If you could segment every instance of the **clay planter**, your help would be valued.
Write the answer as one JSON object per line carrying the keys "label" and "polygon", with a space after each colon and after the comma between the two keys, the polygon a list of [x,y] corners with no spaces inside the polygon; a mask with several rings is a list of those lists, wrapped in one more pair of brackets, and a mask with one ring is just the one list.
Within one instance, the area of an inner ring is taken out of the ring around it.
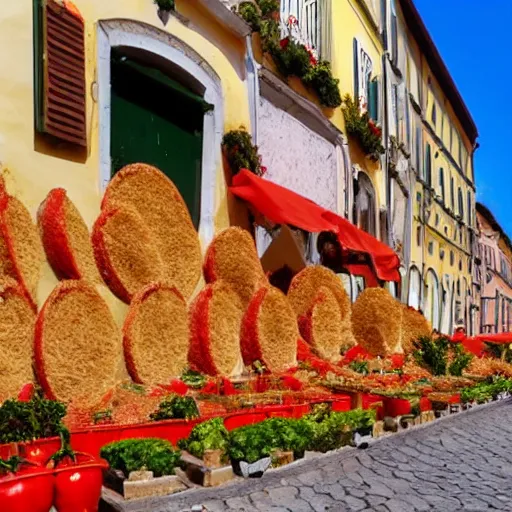
{"label": "clay planter", "polygon": [[271,453],[272,463],[272,467],[280,467],[292,463],[294,460],[294,455],[292,451],[287,451],[275,450]]}
{"label": "clay planter", "polygon": [[202,460],[197,458],[186,452],[182,452],[181,458],[186,476],[193,483],[205,487],[215,487],[233,479],[234,475],[232,465],[224,465],[225,453],[220,450],[206,450]]}

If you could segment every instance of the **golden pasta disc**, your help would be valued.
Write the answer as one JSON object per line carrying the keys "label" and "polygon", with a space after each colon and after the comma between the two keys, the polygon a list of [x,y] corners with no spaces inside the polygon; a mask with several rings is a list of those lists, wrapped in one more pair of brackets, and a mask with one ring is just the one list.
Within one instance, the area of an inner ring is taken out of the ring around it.
{"label": "golden pasta disc", "polygon": [[16,282],[10,280],[0,284],[0,403],[11,398],[16,398],[23,385],[34,381],[33,366],[33,351],[34,329],[36,315],[27,297]]}
{"label": "golden pasta disc", "polygon": [[202,257],[198,234],[194,227],[187,207],[176,186],[157,168],[144,164],[133,164],[127,166],[117,173],[108,185],[101,208],[106,209],[117,203],[130,206],[137,211],[149,230],[164,267],[164,280],[175,286],[186,300],[192,295],[200,278]]}
{"label": "golden pasta disc", "polygon": [[231,286],[234,291],[238,294],[244,305],[248,304],[255,292],[267,281],[257,253],[254,240],[248,231],[238,227],[230,227],[217,235],[213,240],[207,250],[203,269],[206,282],[210,283],[222,280]]}
{"label": "golden pasta disc", "polygon": [[402,348],[405,353],[409,353],[413,351],[415,346],[412,344],[422,336],[430,336],[432,332],[431,324],[428,321],[420,312],[402,304],[403,313],[402,320]]}
{"label": "golden pasta disc", "polygon": [[279,290],[273,287],[262,287],[256,293],[250,302],[243,318],[241,334],[242,353],[245,365],[250,365],[259,360],[270,372],[280,372],[285,371],[297,364],[297,342],[300,336],[294,312],[286,296]]}
{"label": "golden pasta disc", "polygon": [[115,385],[122,355],[122,345],[121,334],[106,304],[93,286],[85,281],[72,280],[60,282],[47,299],[37,318],[35,334],[35,352],[36,372],[39,382],[49,397],[66,402],[73,400],[86,406],[96,405]]}
{"label": "golden pasta disc", "polygon": [[402,352],[401,343],[402,308],[400,303],[393,298],[387,290],[379,288],[367,288],[360,295],[352,307],[352,322],[354,335],[358,343],[371,354],[384,356],[390,354]]}
{"label": "golden pasta disc", "polygon": [[190,307],[189,317],[190,337],[189,361],[194,368],[207,374],[214,375],[231,376],[241,368],[240,333],[240,327],[243,314],[243,307],[238,296],[227,283],[219,281],[205,287],[194,300]]}
{"label": "golden pasta disc", "polygon": [[189,337],[187,311],[187,306],[182,296],[175,288],[159,283],[153,283],[136,294],[131,304],[123,329],[123,341],[126,364],[131,377],[137,383],[150,385],[167,384],[174,377],[179,377],[187,367],[187,360],[189,345]]}

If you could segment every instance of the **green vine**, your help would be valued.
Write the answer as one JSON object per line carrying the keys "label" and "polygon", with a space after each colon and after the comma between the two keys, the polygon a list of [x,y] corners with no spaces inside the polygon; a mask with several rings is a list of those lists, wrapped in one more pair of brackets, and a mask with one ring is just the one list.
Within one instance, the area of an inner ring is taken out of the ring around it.
{"label": "green vine", "polygon": [[[304,85],[316,92],[322,106],[332,108],[340,106],[342,102],[338,86],[339,80],[333,77],[330,63],[326,61],[317,61],[311,50],[292,38],[291,33],[285,39],[280,39],[279,18],[279,12],[280,4],[278,0],[256,0],[258,5],[251,2],[242,2],[238,8],[238,13],[251,27],[253,31],[260,33],[263,51],[270,54],[280,73],[285,77],[296,76],[301,79]],[[296,23],[296,20],[290,19],[290,24]]]}
{"label": "green vine", "polygon": [[253,145],[251,136],[243,127],[238,130],[233,130],[225,134],[222,141],[222,146],[225,152],[229,164],[232,170],[233,174],[237,174],[241,169],[247,169],[260,177],[266,172],[266,168],[261,165],[261,157],[258,153],[258,147]]}
{"label": "green vine", "polygon": [[353,99],[351,95],[346,94],[343,99],[342,111],[344,115],[347,133],[357,138],[363,150],[372,160],[377,161],[382,153],[383,155],[385,150],[382,144],[382,129],[370,119],[368,111],[361,113],[359,104]]}

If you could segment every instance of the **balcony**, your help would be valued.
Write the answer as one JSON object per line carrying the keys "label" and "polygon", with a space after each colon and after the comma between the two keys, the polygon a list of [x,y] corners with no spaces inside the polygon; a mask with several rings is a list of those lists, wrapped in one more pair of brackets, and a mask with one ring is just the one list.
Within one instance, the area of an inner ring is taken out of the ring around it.
{"label": "balcony", "polygon": [[286,37],[291,33],[292,37],[296,40],[312,50],[316,57],[321,56],[320,13],[319,0],[281,0],[280,19],[282,37]]}

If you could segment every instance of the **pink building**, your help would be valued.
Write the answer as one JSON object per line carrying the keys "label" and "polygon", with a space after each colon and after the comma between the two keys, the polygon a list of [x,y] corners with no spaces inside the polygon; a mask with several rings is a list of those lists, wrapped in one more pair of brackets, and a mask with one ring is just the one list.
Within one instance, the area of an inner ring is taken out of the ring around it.
{"label": "pink building", "polygon": [[489,333],[512,332],[512,244],[509,238],[498,223],[488,208],[477,202],[476,207],[477,214],[478,246],[475,262],[474,277],[475,286],[480,295],[480,303],[479,314],[474,317],[479,319],[480,332]]}

